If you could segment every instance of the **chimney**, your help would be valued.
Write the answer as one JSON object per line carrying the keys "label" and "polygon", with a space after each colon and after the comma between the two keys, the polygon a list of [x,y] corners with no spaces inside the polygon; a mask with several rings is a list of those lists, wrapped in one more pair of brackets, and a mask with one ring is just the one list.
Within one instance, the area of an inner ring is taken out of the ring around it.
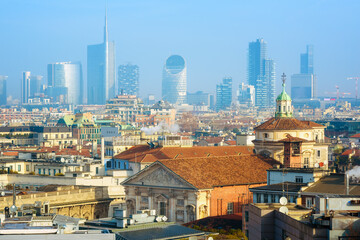
{"label": "chimney", "polygon": [[344,176],[345,190],[346,190],[345,194],[348,195],[349,195],[349,175],[346,173]]}
{"label": "chimney", "polygon": [[329,205],[328,207],[329,203],[329,198],[326,196],[324,199],[325,203],[324,210],[324,215],[327,216],[328,216],[328,211]]}

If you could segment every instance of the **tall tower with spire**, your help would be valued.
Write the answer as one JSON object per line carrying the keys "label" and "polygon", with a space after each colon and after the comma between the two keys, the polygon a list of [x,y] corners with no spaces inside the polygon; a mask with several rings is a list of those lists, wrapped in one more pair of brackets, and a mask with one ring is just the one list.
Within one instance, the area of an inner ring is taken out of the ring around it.
{"label": "tall tower with spire", "polygon": [[103,43],[94,45],[89,45],[87,49],[87,104],[105,104],[107,100],[115,96],[115,43],[110,41],[109,42],[108,31],[107,12],[105,9],[105,15],[104,36]]}

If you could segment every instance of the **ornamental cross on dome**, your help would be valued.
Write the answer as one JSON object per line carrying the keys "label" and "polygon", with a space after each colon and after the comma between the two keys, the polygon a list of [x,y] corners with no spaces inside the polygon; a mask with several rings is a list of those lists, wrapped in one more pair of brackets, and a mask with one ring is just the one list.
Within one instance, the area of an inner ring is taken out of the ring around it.
{"label": "ornamental cross on dome", "polygon": [[281,77],[282,77],[283,87],[285,85],[286,77],[285,73],[283,73]]}

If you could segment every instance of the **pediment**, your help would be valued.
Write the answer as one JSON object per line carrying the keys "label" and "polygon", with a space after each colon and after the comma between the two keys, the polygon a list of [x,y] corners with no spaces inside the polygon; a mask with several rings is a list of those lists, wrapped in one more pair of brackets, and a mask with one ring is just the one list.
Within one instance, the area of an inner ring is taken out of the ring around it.
{"label": "pediment", "polygon": [[190,188],[194,188],[193,186],[188,183],[183,179],[169,170],[165,168],[166,167],[159,165],[155,165],[157,166],[151,166],[141,172],[136,176],[134,178],[130,179],[123,184],[126,185],[137,185],[142,186],[159,187],[180,188],[184,188],[188,189]]}

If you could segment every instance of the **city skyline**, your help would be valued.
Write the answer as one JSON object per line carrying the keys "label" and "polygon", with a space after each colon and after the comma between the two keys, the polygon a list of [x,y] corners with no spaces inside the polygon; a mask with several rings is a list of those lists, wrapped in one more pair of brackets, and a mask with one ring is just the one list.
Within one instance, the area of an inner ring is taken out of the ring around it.
{"label": "city skyline", "polygon": [[[336,1],[318,2],[307,1],[300,3],[288,3],[282,0],[271,4],[261,0],[253,4],[242,2],[228,1],[223,4],[209,2],[204,9],[201,3],[193,3],[187,2],[170,4],[157,1],[150,2],[138,1],[128,3],[108,1],[108,9],[110,38],[117,43],[116,56],[116,66],[128,62],[138,65],[142,70],[142,76],[140,80],[140,95],[144,96],[153,92],[159,99],[161,90],[157,86],[161,85],[161,71],[164,59],[171,54],[180,54],[188,60],[188,91],[193,92],[199,90],[214,93],[217,82],[225,75],[232,76],[235,85],[246,81],[246,52],[248,41],[262,37],[270,44],[269,55],[276,61],[278,72],[286,72],[288,76],[299,72],[299,55],[307,44],[316,46],[316,56],[315,63],[319,89],[317,96],[324,95],[325,91],[334,92],[336,85],[340,85],[341,90],[354,93],[353,82],[346,80],[346,77],[358,76],[356,57],[360,51],[356,44],[357,32],[349,37],[356,21],[353,12],[360,3],[353,1],[340,4]],[[86,46],[100,40],[105,6],[101,2],[89,1],[71,2],[67,1],[46,3],[33,1],[10,1],[0,3],[2,11],[1,24],[6,37],[2,39],[0,65],[0,74],[9,76],[8,81],[20,83],[22,71],[30,71],[46,77],[46,66],[49,62],[70,61],[79,61],[86,67]],[[8,83],[8,94],[20,99],[20,93],[16,85]],[[183,9],[187,10],[188,18],[178,18]],[[204,10],[203,19],[197,17],[195,13],[200,9]],[[18,36],[19,32],[31,36],[24,41]],[[250,13],[256,11],[261,13],[257,21]],[[277,91],[280,92],[279,73],[276,79]],[[327,58],[330,48],[334,57]],[[176,38],[172,36],[177,30],[180,34]],[[171,25],[178,25],[178,29],[170,29]],[[57,31],[48,31],[54,27],[57,26]],[[44,17],[48,17],[46,24],[42,21]],[[60,14],[62,10],[66,10],[67,14]],[[271,13],[266,12],[267,7],[271,9]],[[270,16],[271,21],[263,22]],[[323,27],[325,31],[317,31]]]}

